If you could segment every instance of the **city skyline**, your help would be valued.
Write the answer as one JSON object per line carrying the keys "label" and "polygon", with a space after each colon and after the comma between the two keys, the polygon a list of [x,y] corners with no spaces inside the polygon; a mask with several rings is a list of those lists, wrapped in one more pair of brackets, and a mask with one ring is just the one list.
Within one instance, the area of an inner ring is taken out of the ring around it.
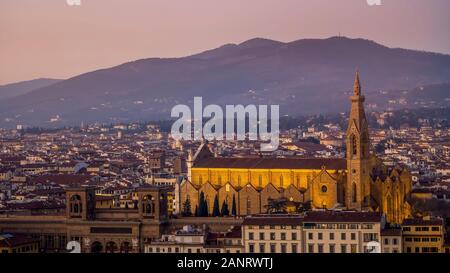
{"label": "city skyline", "polygon": [[82,1],[82,6],[70,6],[64,1],[8,1],[0,2],[0,57],[2,61],[0,68],[0,85],[44,77],[65,79],[86,72],[116,65],[138,59],[154,57],[180,57],[200,52],[229,43],[239,43],[252,38],[259,37],[286,42],[307,38],[324,38],[341,35],[349,37],[370,39],[390,47],[398,47],[450,54],[450,38],[447,32],[450,22],[445,12],[450,7],[450,3],[440,0],[426,1],[382,1],[382,6],[370,6],[363,0],[354,0],[343,3],[327,1],[302,1],[286,0],[274,6],[271,0],[257,1],[248,1],[239,4],[239,9],[234,1],[222,1],[211,3],[201,0],[190,3],[179,2],[175,5],[166,1],[127,1],[126,7],[123,1],[110,1],[106,4],[99,1]]}

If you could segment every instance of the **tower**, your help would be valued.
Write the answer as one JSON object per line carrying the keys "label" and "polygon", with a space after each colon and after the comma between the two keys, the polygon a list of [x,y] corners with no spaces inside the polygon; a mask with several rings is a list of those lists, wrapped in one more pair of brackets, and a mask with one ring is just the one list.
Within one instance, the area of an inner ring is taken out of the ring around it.
{"label": "tower", "polygon": [[370,199],[370,178],[369,174],[370,170],[369,137],[368,126],[364,109],[364,104],[365,98],[361,93],[361,86],[358,72],[357,71],[352,96],[350,96],[351,108],[348,127],[346,135],[346,147],[347,173],[347,180],[345,194],[345,202],[348,209],[355,209],[360,210],[364,207],[369,205]]}
{"label": "tower", "polygon": [[95,207],[96,203],[95,194],[95,187],[80,187],[78,188],[70,188],[66,190],[66,214],[68,219],[91,220],[95,220]]}

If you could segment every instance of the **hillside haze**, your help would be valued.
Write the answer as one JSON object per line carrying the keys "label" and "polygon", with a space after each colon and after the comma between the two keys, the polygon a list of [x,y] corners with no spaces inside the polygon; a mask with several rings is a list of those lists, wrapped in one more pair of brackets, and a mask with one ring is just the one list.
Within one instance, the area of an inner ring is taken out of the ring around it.
{"label": "hillside haze", "polygon": [[9,84],[0,86],[0,100],[22,95],[30,92],[37,89],[49,86],[50,85],[60,81],[61,80],[55,79],[39,78],[41,79],[38,79],[27,81]]}
{"label": "hillside haze", "polygon": [[[58,126],[79,124],[83,122],[103,122],[108,123],[170,119],[170,110],[176,103],[191,104],[194,96],[203,96],[204,103],[225,104],[279,104],[281,113],[289,115],[346,111],[349,107],[348,96],[353,84],[355,71],[359,68],[364,93],[368,94],[367,103],[379,103],[376,107],[383,108],[382,101],[377,95],[383,90],[415,90],[422,86],[450,83],[450,55],[389,48],[368,40],[334,37],[327,39],[305,39],[287,43],[257,38],[238,44],[229,44],[198,54],[181,58],[154,58],[138,60],[110,68],[86,73],[33,91],[22,95],[0,101],[0,125],[10,127],[20,124],[31,126]],[[442,91],[443,97],[448,96],[449,92]]]}

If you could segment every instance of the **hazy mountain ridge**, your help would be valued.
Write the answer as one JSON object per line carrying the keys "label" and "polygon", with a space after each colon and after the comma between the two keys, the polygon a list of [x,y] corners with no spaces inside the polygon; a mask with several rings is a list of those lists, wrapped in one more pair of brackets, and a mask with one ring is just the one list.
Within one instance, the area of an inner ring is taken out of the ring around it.
{"label": "hazy mountain ridge", "polygon": [[[82,121],[89,122],[109,122],[163,119],[170,118],[170,109],[177,103],[191,103],[193,96],[199,95],[204,97],[205,103],[226,104],[280,104],[280,111],[285,114],[295,114],[345,111],[348,107],[348,92],[352,87],[355,70],[360,69],[364,92],[373,92],[381,90],[410,90],[422,86],[450,82],[450,55],[399,49],[392,49],[368,40],[333,37],[328,39],[311,39],[299,40],[287,43],[258,38],[238,44],[229,44],[197,54],[181,58],[156,58],[144,59],[126,63],[110,68],[86,73],[31,92],[21,96],[0,101],[0,125],[30,124],[35,125],[52,125],[78,124]],[[47,122],[54,117],[54,123]]]}
{"label": "hazy mountain ridge", "polygon": [[0,86],[0,100],[10,98],[17,96],[23,95],[37,89],[49,86],[58,82],[62,80],[56,79],[42,78],[26,81],[9,84],[4,85]]}

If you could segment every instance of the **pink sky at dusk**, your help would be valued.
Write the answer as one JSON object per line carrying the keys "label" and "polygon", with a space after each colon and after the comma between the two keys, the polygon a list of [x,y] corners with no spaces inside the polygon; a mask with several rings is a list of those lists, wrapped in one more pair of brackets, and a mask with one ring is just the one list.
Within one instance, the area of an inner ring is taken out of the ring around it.
{"label": "pink sky at dusk", "polygon": [[286,42],[306,38],[325,38],[339,34],[354,38],[366,38],[391,47],[401,47],[450,54],[450,0],[382,0],[382,6],[369,6],[365,0],[81,0],[82,6],[68,6],[65,0],[0,0],[0,85],[43,77],[58,78],[67,78],[86,72],[116,65],[133,60],[152,57],[179,57],[207,50],[228,43],[239,43],[255,37],[268,38]]}

